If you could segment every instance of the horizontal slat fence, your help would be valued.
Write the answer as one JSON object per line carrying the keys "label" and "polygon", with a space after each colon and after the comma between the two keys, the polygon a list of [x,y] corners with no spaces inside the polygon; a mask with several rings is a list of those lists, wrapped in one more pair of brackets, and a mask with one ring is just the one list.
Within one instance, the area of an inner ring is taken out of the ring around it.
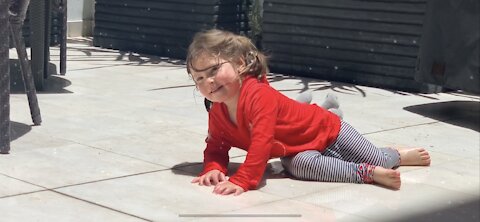
{"label": "horizontal slat fence", "polygon": [[427,0],[297,0],[265,0],[263,7],[262,47],[270,56],[270,69],[274,72],[373,86],[412,91],[430,92],[439,88],[414,81],[415,69]]}
{"label": "horizontal slat fence", "polygon": [[247,13],[248,1],[244,0],[133,0],[97,0],[95,7],[94,45],[100,47],[131,51],[181,59],[186,58],[186,50],[194,34],[198,31],[213,28],[217,28],[245,34],[249,31]]}

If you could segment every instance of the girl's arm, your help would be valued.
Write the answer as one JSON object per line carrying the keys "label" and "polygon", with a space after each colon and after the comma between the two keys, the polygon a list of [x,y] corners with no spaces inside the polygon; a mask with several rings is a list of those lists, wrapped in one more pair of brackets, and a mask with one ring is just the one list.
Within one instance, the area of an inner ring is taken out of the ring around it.
{"label": "girl's arm", "polygon": [[204,165],[203,170],[200,174],[200,176],[212,170],[218,170],[227,175],[227,168],[229,161],[229,157],[228,153],[230,149],[230,147],[223,147],[219,144],[218,144],[213,141],[210,140],[213,140],[210,135],[206,138],[207,143],[207,147],[204,151],[204,162],[203,160]]}
{"label": "girl's arm", "polygon": [[[227,168],[229,160],[228,152],[231,148],[230,146],[226,146],[225,142],[218,142],[224,140],[218,139],[215,134],[218,130],[213,126],[209,128],[209,134],[205,141],[206,141],[207,145],[206,149],[204,151],[204,165],[203,170],[198,177],[196,177],[190,182],[194,183],[198,183],[200,185],[204,185],[208,186],[213,185],[217,185],[218,183],[226,181]],[[209,118],[209,125],[216,125],[211,123],[213,118]]]}
{"label": "girl's arm", "polygon": [[222,136],[221,131],[223,130],[219,129],[220,124],[216,122],[217,120],[212,110],[209,114],[209,118],[208,135],[205,141],[207,145],[204,151],[204,161],[203,159],[204,166],[203,170],[200,175],[201,176],[208,172],[212,170],[218,170],[227,176],[227,168],[229,161],[229,157],[228,153],[231,147]]}
{"label": "girl's arm", "polygon": [[260,182],[264,173],[267,163],[269,159],[274,137],[274,133],[278,110],[278,106],[274,89],[267,86],[255,87],[246,97],[244,113],[251,122],[251,143],[248,149],[247,157],[245,161],[234,175],[230,177],[229,181],[243,188],[245,191],[256,188]]}

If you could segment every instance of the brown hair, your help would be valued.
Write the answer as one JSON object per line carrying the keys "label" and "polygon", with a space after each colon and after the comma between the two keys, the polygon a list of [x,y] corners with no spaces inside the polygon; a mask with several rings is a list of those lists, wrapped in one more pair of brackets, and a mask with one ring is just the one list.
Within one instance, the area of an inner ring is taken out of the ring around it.
{"label": "brown hair", "polygon": [[249,38],[226,31],[215,29],[205,30],[196,34],[195,35],[192,42],[189,47],[186,61],[187,65],[187,72],[191,74],[191,69],[196,70],[192,65],[194,60],[201,56],[206,56],[210,55],[214,57],[218,57],[238,64],[243,60],[245,62],[246,68],[239,75],[252,75],[259,78],[268,72],[267,59],[265,55],[256,48]]}

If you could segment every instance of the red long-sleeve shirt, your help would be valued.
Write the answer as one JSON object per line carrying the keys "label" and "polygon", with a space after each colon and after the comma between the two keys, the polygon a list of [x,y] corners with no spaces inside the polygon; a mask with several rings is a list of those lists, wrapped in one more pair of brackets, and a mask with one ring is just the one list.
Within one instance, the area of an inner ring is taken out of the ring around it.
{"label": "red long-sleeve shirt", "polygon": [[336,139],[340,129],[340,119],[334,114],[314,104],[303,104],[289,98],[272,88],[267,83],[263,83],[255,78],[247,77],[242,84],[237,107],[237,125],[230,120],[227,108],[224,103],[214,103],[209,112],[209,134],[206,140],[207,146],[204,152],[204,168],[201,175],[215,169],[227,174],[227,167],[229,160],[228,152],[231,147],[236,147],[247,151],[246,159],[234,175],[230,176],[229,181],[241,187],[245,190],[255,189],[262,178],[269,158],[288,156],[307,150],[317,150],[322,151]]}

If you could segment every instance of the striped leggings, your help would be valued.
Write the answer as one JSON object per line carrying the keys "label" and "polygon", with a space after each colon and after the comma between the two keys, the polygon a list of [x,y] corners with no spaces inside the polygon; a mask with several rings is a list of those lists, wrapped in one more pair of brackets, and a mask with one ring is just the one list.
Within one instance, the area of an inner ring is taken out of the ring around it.
{"label": "striped leggings", "polygon": [[366,139],[351,126],[347,123],[342,121],[339,134],[335,142],[328,147],[322,152],[315,150],[304,151],[292,156],[281,158],[282,164],[288,173],[297,179],[321,181],[326,182],[370,183],[373,183],[373,170],[375,166],[381,166],[385,168],[393,168],[399,166],[400,158],[398,151],[392,148],[378,148]]}

